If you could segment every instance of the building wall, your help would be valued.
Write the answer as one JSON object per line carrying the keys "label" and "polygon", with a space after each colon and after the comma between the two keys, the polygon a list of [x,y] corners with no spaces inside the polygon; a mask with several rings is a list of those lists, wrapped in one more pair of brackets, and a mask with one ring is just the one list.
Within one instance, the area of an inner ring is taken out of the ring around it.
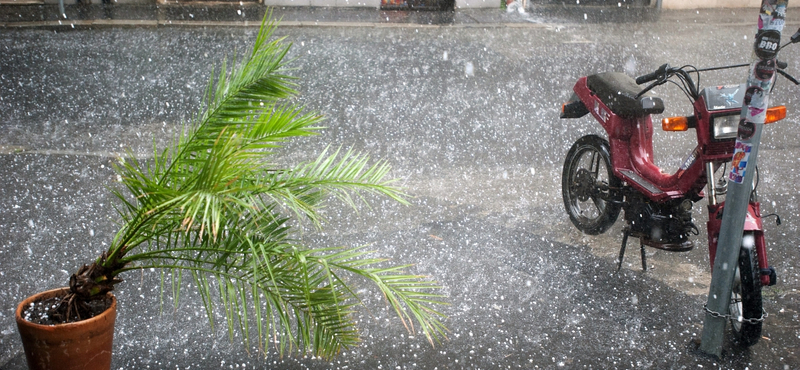
{"label": "building wall", "polygon": [[[730,8],[753,7],[760,7],[762,0],[674,0],[662,0],[662,9],[689,9],[725,7]],[[500,0],[456,0],[456,8],[489,8],[499,6]]]}
{"label": "building wall", "polygon": [[[731,8],[750,7],[759,7],[762,0],[662,0],[662,9],[691,9],[725,7]],[[261,0],[264,4],[278,6],[296,6],[305,7],[309,6],[356,7],[379,8],[382,0]],[[500,8],[500,0],[456,0],[455,5],[456,9],[483,8]],[[179,3],[187,0],[114,0],[115,3],[150,3],[154,1],[160,3]],[[59,0],[0,0],[0,3],[23,3],[34,2],[56,4]],[[64,4],[74,4],[76,0],[64,0]],[[92,0],[97,4],[101,0]]]}
{"label": "building wall", "polygon": [[310,6],[317,7],[355,7],[380,8],[380,0],[264,0],[264,4],[276,6],[291,6],[306,7]]}
{"label": "building wall", "polygon": [[709,8],[725,7],[729,8],[750,7],[760,7],[761,3],[761,0],[705,0],[701,1],[695,0],[662,0],[662,9],[686,9]]}

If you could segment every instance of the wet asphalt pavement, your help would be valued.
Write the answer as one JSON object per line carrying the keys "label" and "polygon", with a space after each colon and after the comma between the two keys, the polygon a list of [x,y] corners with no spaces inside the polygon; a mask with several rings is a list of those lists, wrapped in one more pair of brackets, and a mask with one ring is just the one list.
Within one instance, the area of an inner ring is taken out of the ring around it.
{"label": "wet asphalt pavement", "polygon": [[[622,271],[617,274],[615,259],[621,237],[621,221],[606,234],[595,237],[582,235],[571,225],[562,207],[560,191],[561,162],[573,141],[600,128],[588,119],[560,121],[557,113],[577,77],[610,69],[643,75],[662,64],[708,66],[749,62],[756,10],[666,11],[656,14],[603,8],[565,9],[547,7],[516,15],[493,9],[437,14],[369,10],[277,9],[285,24],[275,32],[294,43],[291,53],[300,82],[298,102],[327,116],[324,135],[289,145],[283,158],[290,163],[313,158],[328,145],[362,150],[392,163],[414,203],[405,207],[374,198],[373,207],[357,213],[335,206],[327,210],[330,220],[324,232],[309,230],[302,238],[314,246],[367,245],[395,261],[415,264],[413,271],[437,278],[448,297],[448,340],[433,347],[420,336],[409,335],[367,285],[364,300],[370,310],[358,313],[364,343],[329,361],[297,355],[280,358],[271,350],[266,356],[229,339],[225,328],[209,329],[198,299],[187,288],[178,308],[159,304],[158,272],[130,273],[116,291],[120,301],[113,369],[502,369],[509,368],[800,369],[800,148],[800,94],[785,80],[778,83],[772,101],[789,106],[788,118],[765,129],[760,154],[760,193],[765,213],[779,213],[783,224],[766,224],[770,261],[779,273],[779,285],[765,290],[764,340],[746,350],[727,339],[722,360],[710,359],[696,353],[709,279],[707,250],[701,243],[691,252],[674,254],[648,249],[649,271],[641,272],[637,248],[630,248]],[[31,6],[18,21],[6,11],[0,30],[0,266],[0,370],[26,368],[12,313],[17,303],[32,293],[65,285],[70,273],[99,254],[115,230],[113,202],[106,187],[116,186],[110,165],[126,148],[143,157],[166,142],[197,109],[212,66],[224,56],[247,51],[257,31],[231,15],[241,8],[167,7],[168,17],[148,6],[132,21],[121,15],[103,24],[102,7],[85,8],[83,20],[69,7],[71,24],[53,25],[49,7]],[[656,132],[656,162],[671,173],[692,150],[692,135]],[[675,88],[661,87],[668,114],[689,114],[689,105]],[[746,70],[704,73],[701,85],[744,82]],[[788,47],[781,55],[795,75],[800,75],[800,49]],[[800,25],[800,13],[789,9],[787,35]],[[695,224],[704,225],[703,201],[694,207]],[[249,6],[243,17],[256,22],[261,8]]]}

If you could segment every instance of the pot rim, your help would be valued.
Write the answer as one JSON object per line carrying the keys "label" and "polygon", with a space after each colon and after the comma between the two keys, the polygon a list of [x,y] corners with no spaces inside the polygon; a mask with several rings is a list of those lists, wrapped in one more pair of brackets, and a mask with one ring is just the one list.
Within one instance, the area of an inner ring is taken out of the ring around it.
{"label": "pot rim", "polygon": [[103,312],[93,317],[75,322],[64,323],[52,325],[39,324],[24,319],[21,314],[29,304],[43,297],[49,298],[69,290],[69,287],[62,287],[45,291],[43,291],[29,296],[19,303],[15,312],[15,318],[18,325],[23,325],[43,330],[54,330],[54,328],[63,329],[68,329],[91,323],[95,321],[104,320],[104,318],[116,309],[117,301],[112,292],[108,292],[107,294],[112,300],[111,305]]}

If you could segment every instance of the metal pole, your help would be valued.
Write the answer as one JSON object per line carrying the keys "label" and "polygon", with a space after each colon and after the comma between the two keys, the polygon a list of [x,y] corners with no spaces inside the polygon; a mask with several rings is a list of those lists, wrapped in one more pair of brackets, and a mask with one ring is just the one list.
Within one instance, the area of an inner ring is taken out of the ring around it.
{"label": "metal pole", "polygon": [[738,132],[731,170],[728,176],[729,183],[713,269],[701,341],[700,350],[707,354],[720,357],[727,319],[710,313],[728,314],[732,285],[736,270],[742,239],[744,223],[751,194],[759,144],[769,100],[769,93],[775,80],[776,70],[776,57],[780,42],[788,0],[762,0],[754,49],[756,60],[751,64]]}

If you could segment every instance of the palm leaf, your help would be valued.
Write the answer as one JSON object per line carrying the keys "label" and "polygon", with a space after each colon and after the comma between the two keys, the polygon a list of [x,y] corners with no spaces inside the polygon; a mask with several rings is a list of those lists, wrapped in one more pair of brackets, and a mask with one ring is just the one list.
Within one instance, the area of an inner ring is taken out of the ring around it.
{"label": "palm leaf", "polygon": [[213,328],[215,312],[222,312],[231,338],[240,331],[248,344],[253,331],[258,335],[260,347],[271,338],[279,352],[306,351],[329,358],[358,343],[360,337],[351,315],[362,302],[346,281],[359,276],[377,287],[408,330],[414,331],[417,326],[432,343],[444,337],[445,329],[436,306],[443,304],[438,285],[426,278],[402,272],[410,266],[391,266],[361,248],[309,248],[294,238],[293,219],[309,220],[320,228],[323,223],[318,210],[330,196],[357,210],[358,204],[368,205],[365,194],[385,196],[407,205],[403,192],[389,176],[390,165],[353,151],[324,150],[315,160],[285,169],[267,161],[286,140],[315,134],[323,118],[284,101],[296,94],[294,80],[288,73],[286,58],[290,45],[271,37],[276,26],[267,13],[251,53],[229,70],[225,61],[206,89],[203,109],[168,148],[154,151],[153,159],[141,162],[131,155],[114,166],[126,191],[114,190],[122,205],[117,208],[123,222],[109,249],[97,262],[115,274],[137,269],[162,268],[162,296],[167,285],[164,279],[172,276],[171,293],[177,305],[184,271],[191,276]]}

